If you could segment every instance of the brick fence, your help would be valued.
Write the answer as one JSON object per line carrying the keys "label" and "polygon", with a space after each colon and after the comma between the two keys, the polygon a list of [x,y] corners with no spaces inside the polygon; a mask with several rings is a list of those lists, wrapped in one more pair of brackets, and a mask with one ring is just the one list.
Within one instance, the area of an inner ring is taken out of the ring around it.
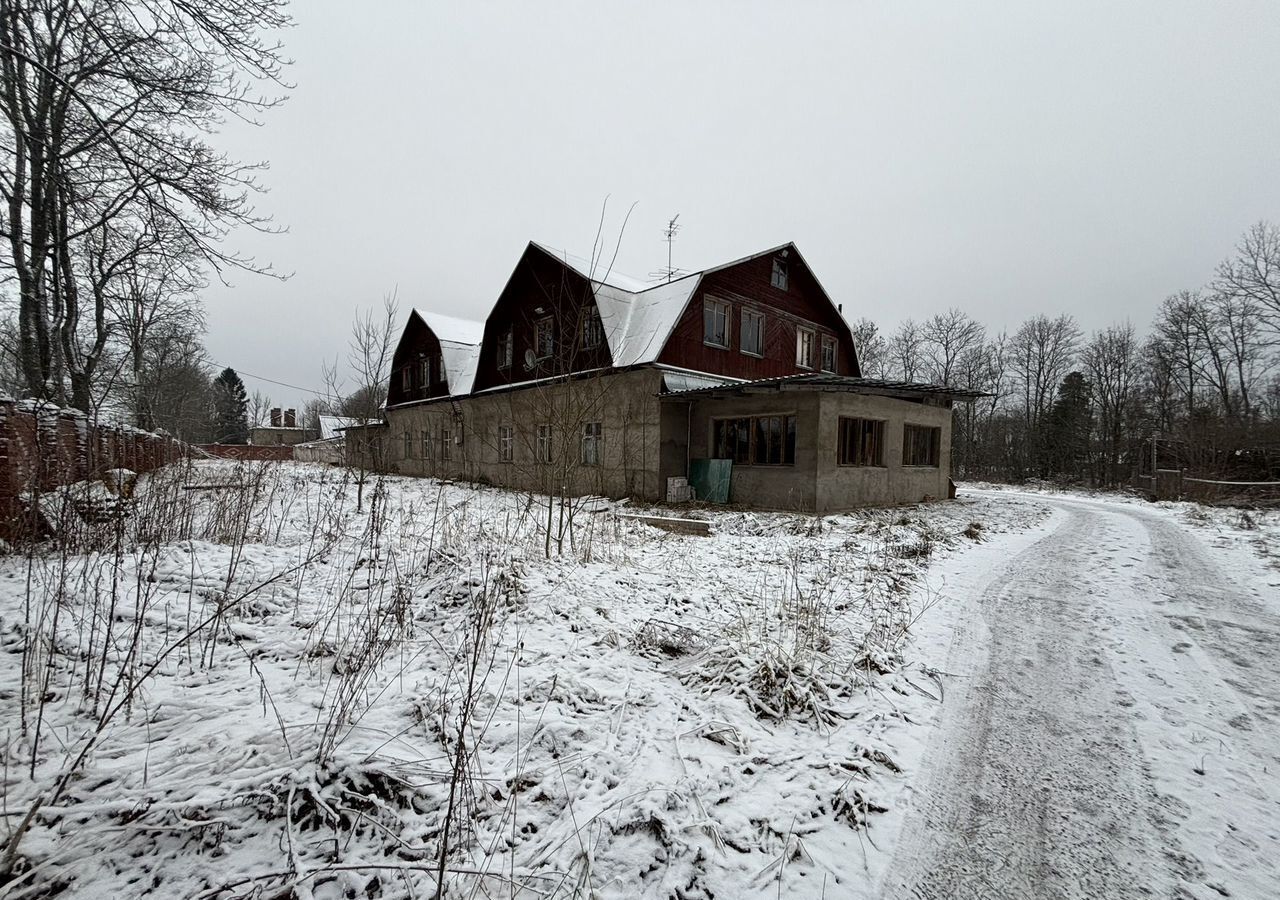
{"label": "brick fence", "polygon": [[294,448],[290,445],[241,445],[219,444],[198,445],[199,449],[218,457],[240,460],[259,461],[286,461],[294,459]]}
{"label": "brick fence", "polygon": [[130,427],[91,423],[83,412],[33,402],[0,399],[0,537],[11,539],[24,531],[26,509],[21,500],[22,494],[34,490],[49,490],[58,486],[93,479],[111,469],[126,468],[138,473],[147,472],[187,455],[188,447],[173,438],[141,431]]}

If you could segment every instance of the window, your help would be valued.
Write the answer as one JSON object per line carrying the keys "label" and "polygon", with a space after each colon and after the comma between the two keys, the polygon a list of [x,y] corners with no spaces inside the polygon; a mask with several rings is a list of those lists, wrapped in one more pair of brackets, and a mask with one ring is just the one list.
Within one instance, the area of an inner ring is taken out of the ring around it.
{"label": "window", "polygon": [[884,422],[879,420],[840,417],[839,422],[838,445],[838,464],[844,466],[883,466],[883,446]]}
{"label": "window", "polygon": [[502,462],[511,462],[513,459],[513,427],[509,425],[502,425],[498,427],[498,448],[499,460]]}
{"label": "window", "polygon": [[583,429],[581,451],[581,463],[584,465],[597,466],[601,464],[602,451],[602,422],[585,423]]}
{"label": "window", "polygon": [[762,357],[764,350],[764,314],[744,308],[742,315],[740,338],[740,349],[741,353]]}
{"label": "window", "polygon": [[771,278],[771,285],[784,291],[788,289],[788,275],[787,260],[781,256],[774,256]]}
{"label": "window", "polygon": [[424,387],[429,387],[432,379],[431,375],[432,367],[432,358],[428,356],[421,359],[420,364],[420,371],[419,382]]}
{"label": "window", "polygon": [[536,458],[539,463],[550,463],[552,460],[552,430],[550,424],[539,424],[537,427],[536,444]]}
{"label": "window", "polygon": [[513,356],[513,331],[509,328],[507,332],[499,337],[497,347],[497,362],[499,369],[506,369],[511,367]]}
{"label": "window", "polygon": [[903,466],[924,466],[935,467],[939,466],[940,446],[940,428],[909,424],[904,426],[903,451]]}
{"label": "window", "polygon": [[451,429],[442,427],[441,430],[441,448],[440,461],[452,461],[452,453],[453,437]]}
{"label": "window", "polygon": [[422,451],[422,457],[427,460],[431,460],[431,439],[429,430],[424,429],[420,433],[420,440]]}
{"label": "window", "polygon": [[814,361],[814,343],[815,335],[812,329],[797,326],[796,333],[796,365],[801,368],[812,369]]}
{"label": "window", "polygon": [[793,465],[795,460],[796,428],[796,417],[789,415],[775,415],[745,418],[713,420],[713,454],[718,458],[732,459],[736,465]]}
{"label": "window", "polygon": [[729,327],[730,305],[726,302],[707,298],[704,302],[704,343],[710,346],[728,349],[730,340]]}
{"label": "window", "polygon": [[403,455],[406,460],[412,457],[412,433],[406,430],[403,434]]}
{"label": "window", "polygon": [[836,373],[837,348],[837,341],[833,336],[823,335],[821,347],[821,369],[823,372]]}
{"label": "window", "polygon": [[402,386],[402,391],[410,391],[412,388],[412,369],[410,366],[406,366],[401,370]]}
{"label": "window", "polygon": [[538,359],[549,359],[554,353],[554,317],[547,316],[539,319],[535,323],[535,351]]}
{"label": "window", "polygon": [[581,345],[583,349],[593,349],[599,346],[603,341],[603,328],[599,311],[594,302],[583,306],[580,319],[581,327]]}

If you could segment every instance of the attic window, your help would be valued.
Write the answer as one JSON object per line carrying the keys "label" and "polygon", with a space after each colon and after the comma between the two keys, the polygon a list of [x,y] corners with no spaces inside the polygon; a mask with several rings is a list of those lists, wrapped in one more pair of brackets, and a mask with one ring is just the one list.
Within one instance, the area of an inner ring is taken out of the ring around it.
{"label": "attic window", "polygon": [[771,281],[772,286],[785,291],[788,289],[788,275],[787,260],[781,256],[775,256],[773,259]]}
{"label": "attic window", "polygon": [[603,334],[602,322],[598,309],[594,303],[590,303],[583,306],[580,319],[581,325],[581,345],[584,350],[594,349],[602,344]]}
{"label": "attic window", "polygon": [[550,315],[536,320],[535,325],[535,338],[536,358],[541,359],[548,359],[554,354],[554,320]]}
{"label": "attic window", "polygon": [[704,345],[725,349],[729,348],[729,327],[730,305],[725,302],[709,298],[704,301]]}
{"label": "attic window", "polygon": [[497,348],[497,364],[500,369],[506,369],[511,367],[513,356],[513,331],[509,328],[504,335],[499,337]]}

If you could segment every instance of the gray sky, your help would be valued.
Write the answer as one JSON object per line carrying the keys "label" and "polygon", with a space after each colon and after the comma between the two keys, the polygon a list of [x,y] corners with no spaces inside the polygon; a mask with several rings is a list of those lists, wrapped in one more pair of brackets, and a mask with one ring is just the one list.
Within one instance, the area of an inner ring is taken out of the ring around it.
{"label": "gray sky", "polygon": [[[1280,217],[1280,3],[1268,2],[982,3],[472,3],[298,0],[296,27],[285,35],[296,90],[258,129],[230,125],[218,141],[237,157],[271,161],[259,207],[290,232],[280,236],[237,233],[233,246],[296,274],[283,282],[242,274],[208,292],[209,348],[216,361],[256,375],[319,389],[321,359],[344,353],[352,315],[397,288],[401,304],[483,319],[529,239],[587,255],[605,195],[610,195],[605,234],[613,241],[633,201],[616,268],[641,277],[665,264],[664,223],[681,213],[674,264],[696,270],[794,239],[849,319],[869,316],[889,331],[906,315],[921,318],[955,305],[999,331],[1037,313],[1071,312],[1088,331],[1127,318],[1143,328],[1165,294],[1202,284],[1250,223]],[[307,396],[245,377],[249,386],[288,406]]]}

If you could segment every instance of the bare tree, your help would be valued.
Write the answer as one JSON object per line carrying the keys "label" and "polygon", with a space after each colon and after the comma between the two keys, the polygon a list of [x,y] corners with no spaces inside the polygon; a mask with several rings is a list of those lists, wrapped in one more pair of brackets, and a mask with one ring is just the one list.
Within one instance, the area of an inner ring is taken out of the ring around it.
{"label": "bare tree", "polygon": [[1280,339],[1280,228],[1271,222],[1261,221],[1252,226],[1240,240],[1234,256],[1223,261],[1218,267],[1215,283],[1216,290],[1242,301],[1247,300],[1276,337]]}
{"label": "bare tree", "polygon": [[[347,457],[356,463],[357,511],[362,511],[365,485],[369,471],[379,467],[380,459],[370,457],[381,445],[368,439],[366,429],[373,423],[381,421],[386,401],[390,369],[397,339],[399,314],[397,295],[394,290],[383,298],[381,310],[372,308],[357,314],[349,341],[347,358],[356,386],[343,408],[343,414],[354,418],[360,428],[360,445]],[[326,373],[326,380],[337,390],[336,375]]]}
{"label": "bare tree", "polygon": [[891,367],[895,375],[905,381],[916,381],[923,370],[923,336],[920,326],[912,319],[908,318],[902,322],[889,341],[888,354]]}
{"label": "bare tree", "polygon": [[1058,388],[1073,365],[1081,334],[1073,318],[1065,314],[1053,319],[1042,315],[1030,319],[1022,325],[1009,342],[1009,357],[1014,378],[1022,398],[1023,452],[1020,467],[1034,466],[1043,473],[1046,461],[1043,428],[1044,420],[1052,405]]}
{"label": "bare tree", "polygon": [[889,357],[889,346],[875,322],[867,318],[863,317],[851,326],[854,349],[862,377],[882,379],[888,377]]}
{"label": "bare tree", "polygon": [[1126,438],[1134,417],[1143,361],[1141,350],[1133,325],[1125,323],[1095,333],[1083,352],[1082,359],[1092,390],[1092,396],[1097,409],[1097,425],[1101,444],[1102,484],[1113,487],[1120,482],[1120,465]]}
{"label": "bare tree", "polygon": [[109,274],[102,265],[117,242],[106,230],[130,222],[163,221],[214,267],[237,266],[265,271],[251,260],[226,252],[221,240],[233,226],[267,227],[248,202],[257,167],[233,162],[205,141],[227,115],[250,116],[276,102],[253,94],[254,82],[278,81],[283,63],[278,46],[261,35],[290,23],[282,0],[0,0],[0,192],[8,209],[1,230],[10,250],[4,262],[16,278],[18,298],[19,360],[27,390],[36,397],[65,400],[67,376],[80,403],[106,341],[102,297],[81,292]]}
{"label": "bare tree", "polygon": [[953,308],[943,313],[932,316],[925,322],[920,331],[922,349],[926,364],[927,377],[934,383],[950,386],[955,383],[961,358],[982,345],[985,335],[984,327],[961,310]]}

